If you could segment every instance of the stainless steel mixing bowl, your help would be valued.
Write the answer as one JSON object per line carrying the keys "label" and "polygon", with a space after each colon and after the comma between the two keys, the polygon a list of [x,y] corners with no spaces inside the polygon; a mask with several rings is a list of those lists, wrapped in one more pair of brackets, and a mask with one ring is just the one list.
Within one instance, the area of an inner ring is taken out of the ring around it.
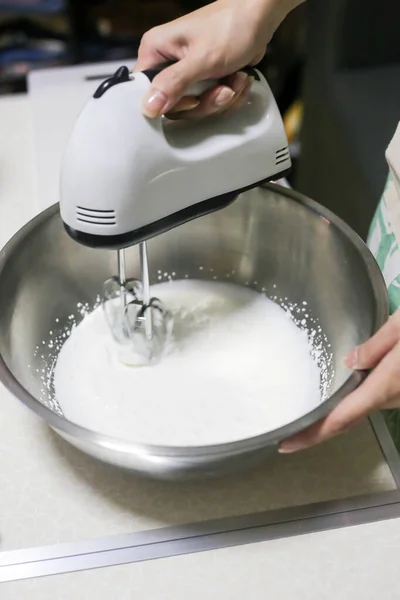
{"label": "stainless steel mixing bowl", "polygon": [[[228,208],[192,222],[149,241],[148,247],[152,281],[157,283],[160,272],[175,273],[176,279],[185,277],[227,280],[265,290],[270,294],[299,304],[306,300],[309,313],[318,319],[328,339],[332,353],[332,379],[328,396],[318,408],[286,426],[251,439],[209,447],[186,448],[145,446],[111,438],[86,429],[65,419],[54,404],[42,398],[40,372],[48,350],[45,342],[58,319],[61,328],[79,301],[93,303],[105,279],[116,272],[116,254],[110,252],[85,248],[70,240],[63,230],[57,206],[48,209],[28,224],[7,244],[0,257],[0,379],[11,392],[74,446],[103,461],[150,476],[172,479],[217,475],[242,468],[259,461],[275,451],[280,441],[319,420],[360,383],[366,374],[350,372],[343,367],[343,358],[350,348],[364,341],[384,323],[388,314],[386,290],[381,274],[370,252],[357,235],[338,218],[318,204],[292,191],[271,184],[244,194]],[[128,276],[139,276],[139,259],[136,247],[127,251]],[[37,346],[44,349],[35,353]]]}

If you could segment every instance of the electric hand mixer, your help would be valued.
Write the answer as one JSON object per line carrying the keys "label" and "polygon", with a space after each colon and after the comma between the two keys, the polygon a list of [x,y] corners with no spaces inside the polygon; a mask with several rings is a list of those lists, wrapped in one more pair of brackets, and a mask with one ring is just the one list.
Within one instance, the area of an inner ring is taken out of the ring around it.
{"label": "electric hand mixer", "polygon": [[[227,206],[242,192],[267,181],[280,179],[291,167],[287,140],[280,113],[267,81],[257,69],[248,69],[254,78],[249,101],[237,111],[222,113],[200,121],[172,121],[164,117],[150,120],[141,113],[142,100],[154,77],[164,67],[133,74],[125,67],[120,67],[112,77],[102,82],[81,113],[67,145],[61,172],[60,210],[66,231],[77,242],[95,248],[114,249],[118,251],[118,277],[111,277],[104,285],[104,306],[107,319],[115,338],[122,343],[135,341],[147,359],[159,355],[171,328],[171,317],[159,300],[150,297],[146,240],[191,220]],[[141,280],[126,280],[124,248],[139,243],[141,263]],[[217,82],[207,81],[193,86],[187,91],[187,95],[199,95]]]}

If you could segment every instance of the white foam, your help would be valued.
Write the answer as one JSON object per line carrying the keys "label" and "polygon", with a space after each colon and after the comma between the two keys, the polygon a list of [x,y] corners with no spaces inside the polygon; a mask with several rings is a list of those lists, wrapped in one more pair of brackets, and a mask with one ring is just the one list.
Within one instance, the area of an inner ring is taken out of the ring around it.
{"label": "white foam", "polygon": [[174,315],[174,336],[166,355],[160,363],[149,367],[134,367],[122,364],[118,357],[119,346],[112,339],[100,306],[87,315],[66,340],[59,354],[54,374],[55,396],[67,419],[93,430],[135,442],[165,445],[201,445],[222,443],[257,435],[289,423],[320,404],[320,369],[311,354],[307,333],[296,326],[288,313],[263,295],[247,288],[228,283],[182,280],[158,284],[152,287],[152,296],[157,296]]}

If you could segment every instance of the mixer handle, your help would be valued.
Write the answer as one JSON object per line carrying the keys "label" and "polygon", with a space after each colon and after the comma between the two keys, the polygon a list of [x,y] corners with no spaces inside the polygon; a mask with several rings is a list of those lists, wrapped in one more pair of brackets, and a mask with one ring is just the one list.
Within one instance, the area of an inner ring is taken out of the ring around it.
{"label": "mixer handle", "polygon": [[[209,89],[216,86],[221,80],[212,79],[208,79],[194,83],[186,90],[185,96],[199,96]],[[165,69],[171,66],[177,62],[175,61],[169,61],[164,63],[141,72],[146,75],[151,83],[155,77]],[[260,76],[258,71],[254,68],[249,66],[240,70],[246,72],[250,76],[254,77],[254,79],[260,81]]]}

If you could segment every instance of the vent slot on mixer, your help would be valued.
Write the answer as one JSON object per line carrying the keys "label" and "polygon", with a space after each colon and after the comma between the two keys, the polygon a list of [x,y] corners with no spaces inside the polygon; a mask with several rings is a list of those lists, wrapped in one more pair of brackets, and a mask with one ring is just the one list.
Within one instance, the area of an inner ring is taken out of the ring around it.
{"label": "vent slot on mixer", "polygon": [[95,209],[85,207],[77,206],[77,220],[83,222],[91,224],[102,225],[116,225],[116,215],[115,210]]}
{"label": "vent slot on mixer", "polygon": [[289,149],[286,145],[286,147],[280,149],[276,151],[275,158],[275,164],[278,165],[286,161],[290,158]]}

